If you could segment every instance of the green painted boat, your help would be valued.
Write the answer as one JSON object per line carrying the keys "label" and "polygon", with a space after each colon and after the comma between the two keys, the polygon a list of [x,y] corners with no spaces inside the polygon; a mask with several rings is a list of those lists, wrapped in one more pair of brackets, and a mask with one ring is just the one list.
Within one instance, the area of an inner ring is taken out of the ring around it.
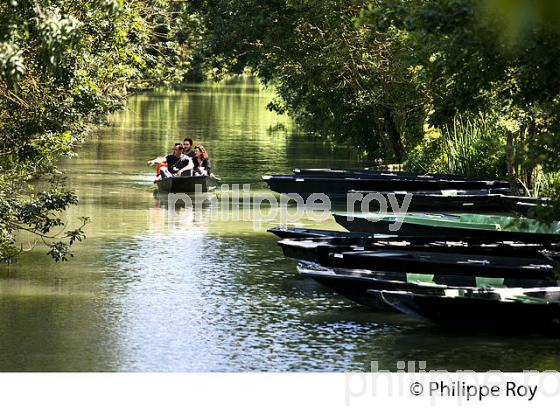
{"label": "green painted boat", "polygon": [[358,232],[382,234],[394,234],[408,236],[426,236],[441,239],[467,239],[490,241],[516,241],[536,243],[551,243],[560,241],[560,222],[547,223],[528,218],[472,214],[451,215],[445,214],[392,214],[370,213],[335,213],[334,216],[336,221],[351,232]]}
{"label": "green painted boat", "polygon": [[363,269],[352,269],[328,267],[315,263],[300,261],[297,266],[298,272],[308,278],[312,279],[335,292],[357,303],[370,307],[386,310],[390,307],[382,298],[372,296],[368,291],[373,290],[394,290],[419,292],[423,294],[442,294],[445,289],[462,289],[494,291],[514,289],[556,287],[560,285],[559,281],[552,279],[517,279],[493,277],[457,275],[446,275],[411,273],[404,271],[397,272],[391,271],[382,271]]}

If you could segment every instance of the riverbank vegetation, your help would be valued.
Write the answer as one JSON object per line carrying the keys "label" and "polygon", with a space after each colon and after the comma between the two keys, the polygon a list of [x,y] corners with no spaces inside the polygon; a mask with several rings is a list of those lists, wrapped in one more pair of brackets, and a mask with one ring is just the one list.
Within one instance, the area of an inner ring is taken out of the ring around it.
{"label": "riverbank vegetation", "polygon": [[85,2],[74,0],[11,0],[0,3],[0,260],[10,262],[23,249],[16,244],[16,233],[26,231],[31,234],[30,248],[37,242],[46,242],[54,259],[63,261],[69,254],[69,245],[84,238],[83,226],[88,220],[70,221],[71,227],[60,216],[61,212],[77,201],[76,196],[65,188],[56,164],[61,157],[70,155],[91,126],[104,120],[106,114],[122,107],[129,91],[181,80],[190,63],[193,38],[189,29],[189,15],[183,2],[99,0]]}
{"label": "riverbank vegetation", "polygon": [[[122,107],[129,92],[165,84],[170,85],[186,80],[216,79],[249,71],[263,83],[275,87],[278,97],[268,105],[272,110],[289,113],[306,131],[352,147],[372,163],[403,163],[407,169],[429,172],[445,172],[520,180],[535,194],[552,196],[560,201],[560,140],[558,136],[560,121],[560,55],[559,8],[554,0],[271,0],[266,2],[255,0],[97,0],[83,3],[75,0],[9,0],[0,6],[0,260],[11,261],[21,249],[16,246],[15,233],[26,229],[48,244],[55,260],[66,259],[71,243],[84,237],[82,227],[71,229],[56,215],[77,200],[65,188],[55,164],[61,156],[70,155],[91,125],[103,121],[106,114]],[[544,212],[542,218],[559,218],[558,208]]]}

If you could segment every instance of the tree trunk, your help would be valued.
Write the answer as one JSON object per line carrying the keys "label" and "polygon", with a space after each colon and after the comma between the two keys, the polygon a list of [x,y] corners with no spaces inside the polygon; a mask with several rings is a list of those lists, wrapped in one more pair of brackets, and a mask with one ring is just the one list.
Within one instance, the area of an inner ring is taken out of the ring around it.
{"label": "tree trunk", "polygon": [[510,182],[510,187],[513,195],[519,195],[518,187],[516,167],[515,160],[514,139],[514,135],[511,131],[507,131],[506,157],[508,178]]}
{"label": "tree trunk", "polygon": [[387,144],[390,151],[394,158],[397,163],[401,163],[404,158],[404,146],[401,137],[401,135],[395,123],[390,111],[385,111],[384,116],[384,128],[386,139]]}

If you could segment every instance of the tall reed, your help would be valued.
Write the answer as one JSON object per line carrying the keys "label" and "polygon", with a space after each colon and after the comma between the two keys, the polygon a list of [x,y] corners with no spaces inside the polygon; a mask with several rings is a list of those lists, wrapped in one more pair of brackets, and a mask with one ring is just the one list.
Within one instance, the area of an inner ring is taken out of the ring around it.
{"label": "tall reed", "polygon": [[483,117],[468,118],[460,115],[453,118],[452,124],[441,127],[443,139],[441,147],[447,169],[445,171],[449,173],[469,176],[490,177],[500,177],[504,175],[504,136]]}

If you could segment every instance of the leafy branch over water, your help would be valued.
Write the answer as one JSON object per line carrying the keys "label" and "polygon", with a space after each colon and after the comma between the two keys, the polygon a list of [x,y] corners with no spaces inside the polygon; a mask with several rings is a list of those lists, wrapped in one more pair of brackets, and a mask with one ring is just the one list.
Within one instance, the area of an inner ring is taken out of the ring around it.
{"label": "leafy branch over water", "polygon": [[23,248],[16,245],[16,234],[26,232],[35,238],[32,242],[43,242],[50,247],[49,254],[56,260],[65,260],[70,254],[70,245],[85,238],[83,229],[88,219],[81,219],[79,227],[70,230],[59,214],[77,202],[77,197],[61,185],[56,164],[61,157],[70,155],[92,125],[103,121],[106,114],[122,107],[128,91],[181,80],[191,60],[191,38],[183,32],[189,26],[185,21],[187,3],[170,1],[96,0],[92,1],[62,0],[11,0],[0,3],[0,261],[13,261]]}

